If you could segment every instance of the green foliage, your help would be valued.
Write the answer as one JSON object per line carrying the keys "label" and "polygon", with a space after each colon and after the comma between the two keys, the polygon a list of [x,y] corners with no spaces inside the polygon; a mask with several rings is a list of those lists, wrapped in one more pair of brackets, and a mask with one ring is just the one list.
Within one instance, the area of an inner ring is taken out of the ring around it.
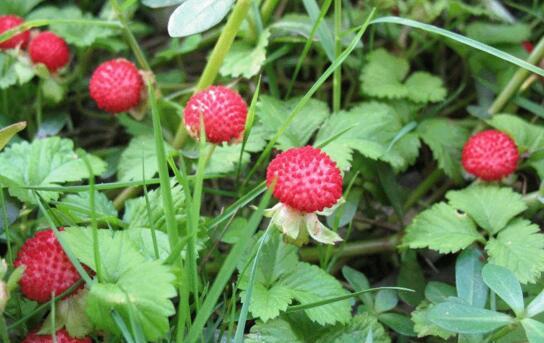
{"label": "green foliage", "polygon": [[[283,242],[279,233],[273,233],[263,247],[261,261],[258,266],[256,279],[249,309],[254,316],[265,321],[278,317],[294,301],[304,305],[347,294],[339,282],[326,272],[315,266],[299,261],[296,255],[296,247]],[[350,318],[351,306],[349,300],[344,300],[325,305],[308,309],[304,311],[310,320],[322,325],[348,322]],[[239,268],[243,274],[239,287],[243,290],[247,289],[248,274],[243,265]],[[240,297],[245,300],[245,292],[241,292]]]}
{"label": "green foliage", "polygon": [[15,85],[23,85],[30,81],[35,75],[35,73],[31,65],[29,58],[13,53],[2,53],[0,56],[0,89],[6,89]]}
{"label": "green foliage", "polygon": [[444,88],[442,80],[426,72],[416,72],[412,74],[407,78],[410,68],[409,64],[407,60],[393,55],[382,49],[378,49],[373,51],[367,55],[367,62],[364,66],[361,73],[361,88],[364,94],[372,97],[394,99],[408,99],[412,101],[420,103],[437,102],[443,100],[448,92]]}
{"label": "green foliage", "polygon": [[256,46],[253,46],[243,41],[235,42],[228,53],[222,66],[220,72],[223,76],[240,77],[250,78],[258,74],[264,64],[266,57],[266,49],[269,43],[270,34],[270,30],[266,30],[261,33]]}
{"label": "green foliage", "polygon": [[[169,329],[168,317],[175,313],[173,305],[169,299],[176,295],[174,284],[174,276],[168,267],[157,261],[147,260],[137,249],[132,241],[128,240],[126,235],[116,234],[107,230],[99,230],[98,241],[102,266],[103,279],[93,283],[90,287],[85,308],[88,316],[97,329],[120,333],[110,311],[117,311],[130,327],[134,322],[142,329],[146,339],[154,341],[165,335]],[[93,250],[93,240],[90,228],[67,228],[62,233],[68,244],[81,262],[96,271],[96,261]]]}
{"label": "green foliage", "polygon": [[[13,144],[0,154],[0,165],[4,166],[0,169],[0,183],[8,187],[11,194],[21,200],[30,204],[35,204],[35,200],[31,190],[21,188],[27,186],[53,186],[68,182],[79,181],[89,177],[89,173],[82,159],[75,154],[72,140],[53,137],[45,139],[37,140],[31,143],[25,142]],[[106,164],[96,156],[88,155],[94,175],[99,175],[106,169]],[[47,201],[56,200],[59,196],[59,192],[41,191],[37,193]]]}
{"label": "green foliage", "polygon": [[[60,202],[56,204],[55,213],[58,213],[59,217],[65,219],[66,222],[78,224],[90,222],[91,218],[90,203],[90,196],[89,192],[82,192],[84,193],[70,194],[63,198]],[[104,221],[110,223],[114,223],[118,224],[120,221],[118,218],[118,213],[113,204],[103,193],[97,192],[95,194],[95,217],[97,221]]]}
{"label": "green foliage", "polygon": [[234,3],[234,0],[186,0],[171,14],[168,25],[168,32],[171,37],[183,37],[188,36],[205,31],[219,23],[228,13],[231,7]]}
{"label": "green foliage", "polygon": [[530,26],[522,23],[497,24],[479,21],[468,24],[465,30],[466,30],[467,36],[483,43],[494,45],[495,44],[503,44],[507,43],[514,44],[518,44],[529,39],[530,35]]}
{"label": "green foliage", "polygon": [[370,159],[378,159],[391,164],[397,170],[403,170],[413,163],[417,157],[420,143],[415,133],[407,133],[395,142],[395,138],[403,126],[400,118],[393,108],[385,104],[376,102],[361,103],[349,111],[343,111],[333,114],[323,125],[316,137],[316,146],[334,137],[339,136],[323,148],[337,163],[342,170],[348,169],[352,160],[352,155],[355,150]]}

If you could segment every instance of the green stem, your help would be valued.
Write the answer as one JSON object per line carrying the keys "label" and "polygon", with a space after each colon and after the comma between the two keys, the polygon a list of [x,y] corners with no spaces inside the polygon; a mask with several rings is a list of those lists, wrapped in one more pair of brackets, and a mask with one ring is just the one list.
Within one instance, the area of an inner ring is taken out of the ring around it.
{"label": "green stem", "polygon": [[2,337],[2,342],[6,343],[10,343],[9,333],[8,333],[6,321],[4,316],[2,314],[0,317],[0,337]]}
{"label": "green stem", "polygon": [[[397,234],[378,239],[354,242],[347,243],[340,248],[334,248],[333,253],[338,254],[339,258],[369,255],[378,253],[394,251],[397,244],[398,244],[400,238]],[[320,247],[308,247],[300,250],[301,259],[307,261],[315,262],[320,260]]]}
{"label": "green stem", "polygon": [[426,177],[424,181],[419,184],[410,194],[407,199],[404,205],[404,209],[408,209],[412,206],[432,188],[444,175],[443,171],[439,168],[435,168],[431,174]]}
{"label": "green stem", "polygon": [[114,207],[118,210],[122,209],[125,203],[128,199],[132,198],[137,195],[140,191],[142,187],[136,186],[134,187],[130,187],[122,190],[122,192],[117,195],[113,202]]}
{"label": "green stem", "polygon": [[13,266],[13,254],[11,244],[11,231],[9,228],[9,223],[7,210],[4,193],[4,188],[0,187],[0,205],[2,212],[2,218],[3,230],[6,236],[7,249],[7,253],[9,266]]}
{"label": "green stem", "polygon": [[137,60],[140,67],[147,71],[151,71],[150,65],[147,60],[143,52],[131,30],[130,30],[128,21],[120,6],[119,5],[118,0],[110,0],[111,5],[115,12],[121,24],[125,37],[135,56]]}
{"label": "green stem", "polygon": [[37,134],[41,126],[43,114],[42,103],[42,88],[43,82],[40,78],[40,80],[38,84],[36,98],[36,130],[37,130],[36,134]]}
{"label": "green stem", "polygon": [[[239,30],[243,21],[248,13],[252,0],[238,0],[214,48],[207,63],[205,68],[195,89],[195,92],[199,91],[213,84],[226,55],[230,49]],[[181,121],[172,144],[175,149],[181,148],[185,140],[187,134],[182,120]]]}
{"label": "green stem", "polygon": [[[335,36],[335,58],[337,59],[341,53],[341,41],[342,19],[342,0],[335,0],[334,6],[334,14]],[[342,67],[340,66],[334,71],[333,78],[333,112],[339,112],[341,105],[341,94],[342,72]]]}
{"label": "green stem", "polygon": [[[514,96],[530,73],[529,71],[521,67],[514,75],[510,80],[506,86],[502,91],[497,97],[487,112],[491,115],[499,113],[504,107],[508,102],[512,96]],[[542,37],[529,57],[528,62],[536,65],[544,56],[544,37]]]}
{"label": "green stem", "polygon": [[515,328],[513,326],[507,325],[498,330],[494,333],[489,336],[488,337],[484,342],[484,343],[488,343],[495,342],[500,338],[505,336],[509,333]]}
{"label": "green stem", "polygon": [[265,0],[265,1],[262,6],[261,10],[261,14],[263,22],[264,24],[268,23],[273,13],[273,12],[279,3],[279,0]]}

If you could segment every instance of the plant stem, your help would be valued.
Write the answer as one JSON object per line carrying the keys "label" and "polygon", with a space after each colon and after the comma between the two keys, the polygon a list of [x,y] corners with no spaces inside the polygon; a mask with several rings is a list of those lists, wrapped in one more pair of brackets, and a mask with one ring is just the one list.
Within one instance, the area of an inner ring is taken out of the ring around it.
{"label": "plant stem", "polygon": [[[195,89],[195,93],[211,85],[215,80],[226,55],[230,49],[235,38],[249,10],[252,0],[238,0],[214,48],[203,72]],[[172,144],[175,149],[178,149],[182,147],[187,135],[183,122],[181,121]]]}
{"label": "plant stem", "polygon": [[[524,68],[520,68],[514,75],[510,80],[506,86],[498,96],[490,107],[488,111],[489,115],[493,115],[498,113],[502,110],[509,100],[518,90],[527,77],[529,76],[530,72]],[[542,37],[528,58],[528,62],[532,64],[537,64],[544,56],[544,37]]]}
{"label": "plant stem", "polygon": [[404,209],[408,209],[412,206],[434,186],[444,175],[443,171],[437,167],[433,172],[429,175],[411,192],[406,201],[404,205]]}
{"label": "plant stem", "polygon": [[[345,244],[339,251],[335,246],[333,253],[337,253],[339,258],[348,257],[368,255],[385,252],[394,251],[395,248],[400,238],[396,233],[395,235],[387,236],[383,238],[363,241],[350,242]],[[300,250],[300,255],[302,260],[314,262],[320,260],[320,247],[308,247]]]}
{"label": "plant stem", "polygon": [[0,337],[2,338],[2,342],[6,343],[10,343],[9,335],[5,318],[3,315],[0,315]]}
{"label": "plant stem", "polygon": [[141,188],[142,187],[136,186],[138,187],[130,187],[122,190],[122,192],[117,195],[113,202],[114,207],[118,210],[120,210],[124,205],[127,200],[135,196],[140,192]]}
{"label": "plant stem", "polygon": [[13,252],[11,246],[11,232],[9,228],[9,221],[5,199],[4,192],[4,188],[0,186],[0,204],[2,219],[3,230],[6,236],[7,250],[7,254],[9,266],[13,266]]}
{"label": "plant stem", "polygon": [[[335,0],[334,7],[335,43],[335,58],[337,59],[341,53],[341,41],[342,19],[342,0]],[[335,113],[340,110],[341,102],[341,94],[342,72],[342,65],[334,71],[333,78],[333,112]]]}
{"label": "plant stem", "polygon": [[261,14],[263,22],[264,23],[266,24],[270,19],[273,13],[273,12],[279,3],[279,0],[265,0],[265,1],[262,6],[261,10]]}
{"label": "plant stem", "polygon": [[147,60],[135,37],[129,27],[128,21],[120,6],[119,5],[118,0],[110,0],[111,5],[117,15],[118,19],[122,26],[123,32],[137,60],[140,67],[147,71],[151,71],[150,65]]}

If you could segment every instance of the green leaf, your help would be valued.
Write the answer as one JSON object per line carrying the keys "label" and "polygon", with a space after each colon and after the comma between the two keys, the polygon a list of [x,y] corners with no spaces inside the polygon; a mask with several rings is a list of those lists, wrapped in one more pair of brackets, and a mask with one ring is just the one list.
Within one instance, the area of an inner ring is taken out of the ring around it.
{"label": "green leaf", "polygon": [[361,72],[361,88],[363,93],[370,96],[381,98],[398,99],[407,97],[409,91],[402,82],[409,72],[410,67],[408,63],[405,59],[394,56],[390,54],[384,49],[380,49],[370,52],[367,56],[367,63],[363,68]]}
{"label": "green leaf", "polygon": [[448,176],[457,181],[462,180],[461,155],[462,149],[464,144],[470,135],[469,130],[462,126],[456,121],[448,119],[438,118],[432,118],[425,120],[418,125],[417,132],[423,141],[429,146],[433,153],[433,157],[438,161],[438,165]]}
{"label": "green leaf", "polygon": [[23,55],[19,55],[18,50],[9,50],[0,54],[0,89],[6,89],[17,84],[22,85],[30,81],[34,76],[34,70],[29,58]]}
{"label": "green leaf", "polygon": [[270,30],[264,30],[260,36],[256,46],[255,46],[243,41],[238,41],[234,43],[225,58],[220,70],[221,76],[240,77],[251,78],[259,73],[266,59],[266,49],[269,43],[270,34]]}
{"label": "green leaf", "polygon": [[369,158],[381,160],[390,164],[398,171],[403,170],[413,163],[417,157],[420,144],[419,140],[414,133],[408,133],[399,140],[392,144],[397,135],[402,130],[403,125],[398,115],[393,108],[385,104],[376,102],[365,102],[348,111],[343,111],[333,114],[323,125],[317,135],[315,145],[319,145],[332,137],[339,136],[323,148],[337,163],[341,169],[345,170],[349,168],[354,150]]}
{"label": "green leaf", "polygon": [[383,313],[378,316],[379,321],[396,332],[402,335],[410,337],[416,336],[414,329],[414,324],[410,318],[404,315],[396,313]]}
{"label": "green leaf", "polygon": [[45,79],[41,85],[42,92],[45,99],[48,99],[55,104],[60,102],[64,98],[65,90],[59,82],[53,78],[49,77],[50,78]]}
{"label": "green leaf", "polygon": [[397,306],[398,302],[398,297],[396,291],[387,289],[378,291],[376,295],[374,308],[376,312],[381,313],[389,311],[393,309]]}
{"label": "green leaf", "polygon": [[482,275],[484,281],[490,289],[494,292],[513,309],[517,316],[524,311],[524,301],[521,286],[512,272],[506,268],[487,263],[483,268]]}
{"label": "green leaf", "polygon": [[513,322],[513,318],[505,314],[489,310],[474,307],[455,301],[449,301],[435,305],[429,312],[428,315],[429,320],[439,326],[449,331],[466,334],[482,334],[490,332]]}
{"label": "green leaf", "polygon": [[[158,230],[166,232],[166,226],[160,188],[148,192],[147,194],[150,206],[151,214],[149,214],[147,210],[146,201],[144,196],[127,201],[125,207],[125,212],[123,217],[123,221],[128,224],[128,228],[151,228],[152,225]],[[171,190],[173,198],[173,205],[176,212],[176,218],[180,221],[185,220],[185,194],[182,187],[171,180]]]}
{"label": "green leaf", "polygon": [[285,342],[296,343],[306,343],[304,339],[304,333],[299,332],[300,328],[286,320],[282,318],[277,318],[267,322],[258,322],[251,328],[250,332],[246,337],[244,341],[246,343],[281,343]]}
{"label": "green leaf", "polygon": [[482,269],[483,265],[482,261],[483,257],[481,252],[476,248],[472,247],[464,251],[458,256],[455,267],[456,286],[457,290],[457,296],[465,301],[469,305],[480,308],[484,308],[488,297],[488,289],[482,278]]}
{"label": "green leaf", "polygon": [[184,37],[203,32],[218,24],[228,13],[235,0],[186,0],[174,11],[170,17],[168,24],[168,32],[171,37]]}
{"label": "green leaf", "polygon": [[530,27],[526,24],[522,23],[517,23],[499,24],[477,21],[469,24],[466,28],[466,32],[467,36],[480,42],[493,45],[496,44],[519,44],[530,39],[531,31]]}
{"label": "green leaf", "polygon": [[[320,336],[316,343],[357,343],[365,341],[370,332],[375,343],[390,343],[391,340],[380,323],[378,323],[377,319],[367,313],[366,313],[355,316],[346,326],[338,325],[331,329],[329,333],[324,334]],[[309,339],[308,342],[312,342]]]}
{"label": "green leaf", "polygon": [[438,102],[444,100],[447,94],[447,90],[445,89],[441,79],[426,72],[415,72],[407,79],[405,85],[407,89],[407,97],[411,100],[419,103]]}
{"label": "green leaf", "polygon": [[158,8],[171,6],[179,4],[185,1],[186,0],[142,0],[142,3],[147,6],[153,8]]}
{"label": "green leaf", "polygon": [[515,115],[509,114],[496,114],[487,122],[493,127],[508,134],[511,138],[515,140],[516,144],[521,151],[531,153],[544,147],[544,129],[540,126],[532,124]]}
{"label": "green leaf", "polygon": [[525,318],[521,322],[527,336],[529,343],[538,343],[544,341],[544,324],[533,319]]}
{"label": "green leaf", "polygon": [[495,234],[505,227],[512,218],[524,211],[527,207],[520,194],[515,192],[510,188],[501,188],[494,186],[474,186],[458,191],[449,191],[446,196],[451,206],[468,214],[480,226],[492,234]]}
{"label": "green leaf", "polygon": [[[352,287],[355,292],[363,291],[370,288],[370,284],[366,276],[362,273],[348,266],[344,266],[342,269],[342,274],[344,277]],[[373,308],[373,296],[369,293],[362,293],[359,297],[368,308]]]}
{"label": "green leaf", "polygon": [[[133,138],[130,142],[128,146],[121,155],[118,167],[118,172],[117,176],[119,181],[140,181],[143,179],[151,179],[158,173],[156,150],[155,152],[154,137],[151,135],[142,135]],[[165,148],[167,153],[171,153],[173,150],[169,145],[165,143]],[[146,167],[142,168],[142,163]]]}
{"label": "green leaf", "polygon": [[532,300],[527,307],[526,312],[528,317],[533,317],[543,312],[544,312],[544,290],[539,293],[537,297]]}
{"label": "green leaf", "polygon": [[540,230],[538,226],[522,219],[517,219],[511,223],[503,230],[498,235],[496,239],[490,240],[486,246],[486,250],[489,255],[489,262],[506,268],[513,272],[521,283],[532,283],[536,281],[544,270],[544,235],[540,233]]}
{"label": "green leaf", "polygon": [[[298,147],[306,145],[314,133],[320,126],[323,121],[329,116],[329,109],[326,103],[320,100],[310,99],[295,118],[289,127],[282,136],[278,139],[277,146],[279,149],[284,150],[294,147]],[[272,135],[282,126],[293,109],[299,102],[301,98],[295,98],[285,101],[281,101],[270,96],[260,96],[256,114],[260,122],[264,124],[265,129],[268,134]]]}
{"label": "green leaf", "polygon": [[[112,29],[97,25],[72,24],[58,23],[52,23],[49,27],[54,32],[63,38],[70,44],[82,48],[91,46],[99,39],[108,37],[116,33]],[[57,8],[52,6],[45,6],[38,9],[30,14],[27,20],[48,19],[69,19],[73,20],[82,19],[95,19],[93,16],[87,13],[83,13],[80,9],[74,6],[69,6],[61,8]]]}
{"label": "green leaf", "polygon": [[[170,299],[177,295],[173,283],[175,278],[169,268],[157,261],[149,261],[135,248],[134,244],[123,235],[106,230],[99,230],[98,241],[104,279],[91,285],[86,307],[87,314],[97,329],[120,333],[111,314],[113,310],[117,311],[127,324],[132,325],[131,318],[142,330],[147,340],[155,341],[164,336],[169,330],[168,317],[176,313]],[[66,240],[76,256],[86,265],[96,271],[91,230],[87,228],[67,228],[61,233]]]}
{"label": "green leaf", "polygon": [[456,288],[448,284],[440,282],[434,281],[430,281],[427,285],[425,289],[425,298],[429,301],[434,304],[440,303],[446,301],[450,297],[454,297],[458,294]]}
{"label": "green leaf", "polygon": [[93,326],[85,312],[85,308],[87,303],[88,290],[81,290],[56,304],[55,319],[55,330],[52,330],[51,326],[53,322],[52,319],[52,312],[50,312],[39,331],[40,334],[48,334],[61,328],[65,327],[71,337],[82,338],[89,335],[93,331]]}
{"label": "green leaf", "polygon": [[407,250],[402,256],[402,260],[398,277],[397,283],[399,287],[403,287],[414,290],[414,292],[400,292],[399,295],[403,301],[413,306],[417,306],[424,298],[425,282],[425,278],[422,270],[417,260],[417,256],[416,252],[412,250]]}
{"label": "green leaf", "polygon": [[16,134],[26,128],[26,122],[19,122],[6,127],[5,127],[0,130],[0,152]]}
{"label": "green leaf", "polygon": [[[59,202],[56,206],[56,210],[61,212],[61,216],[65,216],[72,222],[78,224],[89,222],[91,218],[90,201],[90,196],[89,192],[80,192],[82,193],[70,194],[68,195]],[[117,224],[121,221],[117,217],[117,211],[111,201],[106,196],[106,195],[100,192],[95,192],[95,218],[99,221],[104,221]]]}
{"label": "green leaf", "polygon": [[45,0],[3,0],[0,4],[0,14],[14,15],[15,14],[21,16],[25,16],[30,10]]}
{"label": "green leaf", "polygon": [[418,338],[429,336],[436,336],[446,340],[455,334],[440,327],[429,320],[428,316],[429,312],[435,305],[429,303],[424,300],[411,314],[411,318],[414,323],[414,330],[416,333]]}
{"label": "green leaf", "polygon": [[413,249],[422,248],[429,248],[444,253],[454,253],[467,247],[475,241],[482,239],[473,222],[467,215],[459,213],[452,207],[444,203],[439,203],[416,216],[406,230],[406,235],[403,240],[404,244]]}
{"label": "green leaf", "polygon": [[[0,165],[4,166],[0,169],[0,183],[9,187],[10,194],[27,203],[34,204],[34,198],[31,190],[20,188],[26,186],[55,186],[67,182],[73,182],[82,180],[88,177],[88,171],[83,160],[76,155],[73,149],[73,144],[71,140],[53,137],[45,139],[38,139],[31,143],[25,142],[14,144],[0,153]],[[95,156],[87,155],[95,175],[100,175],[106,168],[106,164]],[[60,193],[40,191],[39,194],[47,201],[56,200]]]}

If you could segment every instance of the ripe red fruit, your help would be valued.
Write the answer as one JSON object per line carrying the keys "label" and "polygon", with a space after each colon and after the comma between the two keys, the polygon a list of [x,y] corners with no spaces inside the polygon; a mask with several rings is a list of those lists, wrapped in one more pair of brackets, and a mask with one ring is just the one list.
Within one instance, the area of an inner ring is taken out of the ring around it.
{"label": "ripe red fruit", "polygon": [[[1,43],[0,44],[0,49],[10,49],[15,48],[20,45],[24,47],[28,43],[30,36],[30,31],[24,31]],[[0,17],[0,34],[11,29],[21,25],[24,21],[23,19],[17,16],[13,15],[5,15]]]}
{"label": "ripe red fruit", "polygon": [[531,53],[534,49],[534,45],[529,41],[526,41],[522,42],[522,44],[523,48],[527,51],[525,52]]}
{"label": "ripe red fruit", "polygon": [[136,66],[131,62],[123,58],[119,58],[102,63],[94,72],[91,78],[89,86],[90,95],[97,104],[99,108],[107,112],[116,113],[125,112],[137,106],[140,101],[144,83],[142,78]]}
{"label": "ripe red fruit", "polygon": [[[92,342],[91,338],[87,337],[79,339],[71,337],[65,329],[61,329],[56,332],[57,343],[90,343]],[[53,339],[52,335],[38,335],[35,333],[31,333],[24,339],[22,343],[52,343]]]}
{"label": "ripe red fruit", "polygon": [[20,281],[21,292],[28,298],[41,303],[49,301],[52,297],[53,292],[57,296],[61,294],[81,279],[79,274],[68,258],[54,234],[53,230],[49,229],[37,233],[23,244],[14,263],[15,267],[25,266],[25,270]]}
{"label": "ripe red fruit", "polygon": [[64,39],[51,32],[47,31],[39,34],[34,38],[31,41],[29,45],[29,52],[31,60],[35,63],[42,63],[47,67],[50,72],[55,72],[68,64],[70,56],[70,51]]}
{"label": "ripe red fruit", "polygon": [[247,105],[243,98],[235,91],[223,86],[212,86],[197,93],[190,98],[184,110],[184,122],[187,129],[191,136],[198,140],[200,133],[200,116],[202,115],[206,133],[206,140],[211,143],[218,144],[225,142],[230,143],[241,140],[244,131],[247,115]]}
{"label": "ripe red fruit", "polygon": [[519,158],[519,153],[515,142],[507,135],[501,131],[493,130],[486,130],[472,136],[465,144],[462,153],[462,162],[463,166],[468,173],[472,174],[485,181],[492,181],[499,180],[513,173],[516,169]]}
{"label": "ripe red fruit", "polygon": [[298,148],[290,149],[276,156],[267,168],[267,183],[269,187],[277,177],[277,182],[273,194],[282,203],[300,212],[310,213],[334,206],[342,195],[342,178],[341,173],[335,162],[331,160],[329,156],[319,149],[309,146]]}

